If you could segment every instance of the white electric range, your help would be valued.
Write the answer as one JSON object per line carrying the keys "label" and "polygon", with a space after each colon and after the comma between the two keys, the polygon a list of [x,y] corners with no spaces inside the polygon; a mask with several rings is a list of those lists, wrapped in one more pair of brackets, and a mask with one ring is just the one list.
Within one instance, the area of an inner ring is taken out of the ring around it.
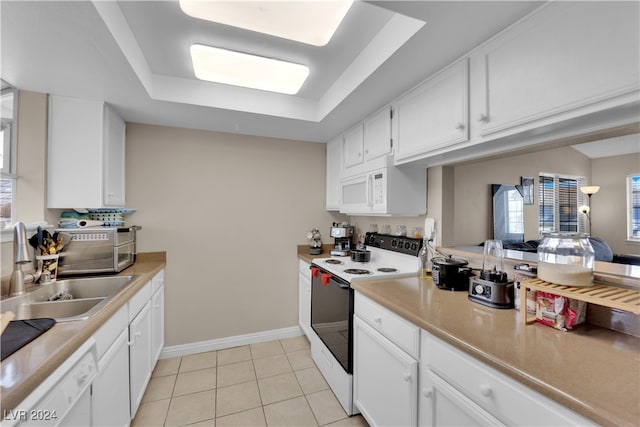
{"label": "white electric range", "polygon": [[359,412],[353,403],[353,328],[354,294],[350,284],[357,281],[416,276],[418,269],[418,256],[423,242],[419,239],[373,233],[367,233],[365,238],[366,250],[370,250],[370,258],[368,262],[357,262],[348,257],[333,256],[329,258],[314,258],[311,267],[311,325],[312,329],[311,346],[312,357],[346,412],[351,415]]}

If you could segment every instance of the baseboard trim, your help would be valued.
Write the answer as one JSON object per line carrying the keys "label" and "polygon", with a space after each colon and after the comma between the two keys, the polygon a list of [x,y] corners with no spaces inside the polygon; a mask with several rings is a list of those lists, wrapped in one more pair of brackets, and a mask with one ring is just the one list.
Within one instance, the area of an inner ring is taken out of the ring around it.
{"label": "baseboard trim", "polygon": [[229,348],[239,346],[295,337],[303,335],[302,329],[298,326],[272,330],[211,340],[179,345],[164,347],[161,352],[159,358],[163,359],[182,356],[204,352]]}

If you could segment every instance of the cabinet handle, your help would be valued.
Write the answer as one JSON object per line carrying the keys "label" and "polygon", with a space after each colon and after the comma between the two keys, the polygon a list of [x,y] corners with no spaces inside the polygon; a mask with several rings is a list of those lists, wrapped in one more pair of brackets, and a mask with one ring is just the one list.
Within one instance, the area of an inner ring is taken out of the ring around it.
{"label": "cabinet handle", "polygon": [[374,318],[374,322],[379,325],[381,325],[382,321],[382,318],[379,316],[375,316]]}
{"label": "cabinet handle", "polygon": [[410,381],[412,377],[410,373],[406,372],[404,373],[403,373],[402,377],[404,381],[408,382]]}
{"label": "cabinet handle", "polygon": [[488,115],[484,114],[480,114],[478,118],[478,122],[481,122],[485,123],[489,122],[489,118]]}
{"label": "cabinet handle", "polygon": [[428,388],[424,387],[422,391],[424,397],[427,398],[431,398],[433,394],[433,390],[432,388]]}
{"label": "cabinet handle", "polygon": [[463,123],[459,122],[455,125],[455,129],[459,130],[463,130],[465,127],[465,125]]}
{"label": "cabinet handle", "polygon": [[480,387],[480,392],[483,396],[488,397],[492,395],[492,389],[489,385],[483,384]]}
{"label": "cabinet handle", "polygon": [[155,304],[154,303],[153,308],[160,308],[160,304]]}

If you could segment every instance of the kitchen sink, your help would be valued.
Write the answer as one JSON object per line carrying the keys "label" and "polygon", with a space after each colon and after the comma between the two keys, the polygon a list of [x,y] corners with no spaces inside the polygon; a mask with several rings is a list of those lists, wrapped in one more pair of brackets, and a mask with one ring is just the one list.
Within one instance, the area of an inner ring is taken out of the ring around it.
{"label": "kitchen sink", "polygon": [[98,305],[107,299],[103,297],[101,298],[91,298],[72,300],[65,300],[25,304],[20,305],[16,314],[16,319],[53,318],[59,321],[64,320],[68,321],[75,320],[80,320],[88,318],[99,309]]}
{"label": "kitchen sink", "polygon": [[42,285],[29,293],[0,301],[0,312],[13,311],[16,320],[40,318],[53,318],[60,322],[86,319],[94,315],[105,305],[122,289],[138,277],[137,275],[118,276],[77,278],[66,279]]}

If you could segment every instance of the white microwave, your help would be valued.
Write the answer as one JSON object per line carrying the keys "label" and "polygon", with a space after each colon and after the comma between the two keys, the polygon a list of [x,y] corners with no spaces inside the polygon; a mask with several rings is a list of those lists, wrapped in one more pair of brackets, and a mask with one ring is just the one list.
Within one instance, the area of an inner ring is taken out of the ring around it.
{"label": "white microwave", "polygon": [[358,215],[391,215],[414,216],[426,214],[426,168],[416,167],[392,167],[381,168],[365,174],[343,179],[340,183],[340,212],[345,214]]}

